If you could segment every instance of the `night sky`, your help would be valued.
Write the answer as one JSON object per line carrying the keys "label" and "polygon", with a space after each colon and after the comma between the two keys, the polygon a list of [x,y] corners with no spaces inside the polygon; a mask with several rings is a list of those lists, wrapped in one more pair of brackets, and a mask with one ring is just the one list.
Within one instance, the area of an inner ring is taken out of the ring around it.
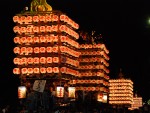
{"label": "night sky", "polygon": [[[108,50],[110,51],[109,55],[110,59],[109,61],[110,67],[109,65],[110,72],[109,74],[110,78],[117,78],[120,68],[121,68],[125,78],[130,78],[134,83],[134,92],[137,92],[138,95],[143,97],[143,100],[148,100],[150,97],[150,93],[149,89],[150,85],[150,76],[149,72],[150,68],[150,26],[147,21],[150,15],[150,1],[146,0],[136,1],[132,0],[132,2],[125,0],[47,0],[48,4],[50,4],[53,8],[53,10],[59,10],[66,14],[80,26],[79,31],[82,30],[87,32],[96,31],[96,33],[101,34]],[[17,92],[17,85],[19,84],[18,77],[12,73],[13,66],[13,60],[14,56],[13,51],[14,46],[13,39],[15,35],[13,32],[13,26],[15,25],[12,19],[14,15],[20,13],[27,5],[29,8],[31,0],[3,0],[3,5],[1,2],[0,7],[1,12],[0,21],[0,66],[0,88],[1,86],[0,98],[3,103],[16,98]],[[9,92],[9,91],[11,91],[11,97]]]}

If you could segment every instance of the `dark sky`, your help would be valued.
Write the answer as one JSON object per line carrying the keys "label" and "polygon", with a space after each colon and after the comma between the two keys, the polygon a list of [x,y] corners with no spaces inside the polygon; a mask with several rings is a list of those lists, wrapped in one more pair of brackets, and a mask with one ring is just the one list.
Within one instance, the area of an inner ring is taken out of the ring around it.
{"label": "dark sky", "polygon": [[[138,95],[143,97],[143,100],[146,100],[150,98],[150,93],[149,89],[150,85],[150,76],[149,72],[150,68],[150,54],[149,56],[150,50],[150,26],[147,22],[150,15],[150,1],[143,0],[139,1],[135,0],[119,0],[46,0],[53,8],[53,10],[59,10],[66,14],[80,26],[79,30],[83,30],[89,32],[94,30],[98,33],[102,35],[107,48],[110,52],[109,55],[110,59],[109,61],[110,65],[109,67],[110,71],[109,78],[117,78],[120,69],[121,67],[125,78],[130,78],[134,83],[134,89],[138,94]],[[18,81],[16,76],[12,74],[12,69],[14,66],[12,61],[14,56],[13,51],[14,44],[13,39],[15,35],[13,32],[13,26],[15,25],[12,20],[12,17],[16,14],[21,12],[25,6],[30,6],[31,0],[3,0],[3,4],[0,4],[1,13],[0,20],[0,50],[1,54],[0,59],[0,77],[1,95],[6,98],[9,94],[7,93],[9,90],[14,92],[17,91],[16,86],[18,85]],[[11,99],[12,96],[8,98],[5,100]],[[16,94],[11,94],[14,96]]]}

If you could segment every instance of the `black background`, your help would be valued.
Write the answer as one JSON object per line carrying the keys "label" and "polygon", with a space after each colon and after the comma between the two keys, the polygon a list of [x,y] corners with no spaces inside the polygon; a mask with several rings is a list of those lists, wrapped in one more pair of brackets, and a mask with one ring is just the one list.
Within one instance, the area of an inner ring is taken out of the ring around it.
{"label": "black background", "polygon": [[[149,87],[150,85],[150,76],[149,72],[150,68],[150,54],[149,56],[150,50],[150,25],[148,25],[148,19],[150,15],[150,2],[145,0],[138,1],[131,0],[133,1],[123,0],[47,0],[48,4],[50,4],[53,8],[53,10],[60,10],[68,15],[74,21],[79,24],[80,28],[78,29],[90,32],[95,29],[96,33],[102,34],[104,42],[105,42],[106,46],[110,53],[109,52],[110,61],[109,59],[110,78],[117,78],[120,69],[121,67],[125,78],[130,78],[134,83],[134,92],[137,92],[138,96],[142,96],[144,101],[147,101],[150,97]],[[13,51],[14,46],[13,39],[15,35],[13,32],[13,26],[15,25],[12,19],[14,15],[20,13],[27,5],[29,8],[31,0],[2,0],[0,6],[1,13],[0,20],[0,88],[1,86],[0,93],[0,100],[2,104],[7,103],[14,102],[17,97],[17,87],[19,83],[18,77],[11,72],[14,66],[13,61],[14,56]]]}

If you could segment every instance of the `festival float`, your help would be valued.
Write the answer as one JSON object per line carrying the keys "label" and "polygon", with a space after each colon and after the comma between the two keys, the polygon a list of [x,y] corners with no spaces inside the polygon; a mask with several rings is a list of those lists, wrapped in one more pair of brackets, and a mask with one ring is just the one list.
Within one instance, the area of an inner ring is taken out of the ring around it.
{"label": "festival float", "polygon": [[[69,80],[75,78],[79,73],[78,68],[79,64],[78,57],[80,56],[80,52],[78,51],[79,47],[79,43],[76,41],[79,37],[79,35],[76,31],[79,27],[79,25],[66,15],[66,14],[56,10],[52,10],[52,7],[48,4],[47,4],[46,0],[32,0],[30,6],[30,10],[25,10],[20,13],[13,16],[13,21],[16,25],[13,28],[13,30],[16,35],[14,39],[15,46],[13,50],[15,55],[15,57],[13,60],[15,67],[12,72],[19,77],[21,81],[21,86],[25,86],[29,89],[32,89],[37,92],[43,92],[46,88],[50,89],[51,86],[56,94],[55,94],[59,99],[63,97],[64,88],[61,87],[69,86]],[[75,91],[69,89],[69,91]],[[74,94],[71,95],[74,97]]]}
{"label": "festival float", "polygon": [[[83,40],[78,42],[81,44],[79,46],[79,50],[81,54],[78,59],[79,59],[79,65],[78,70],[79,68],[79,74],[76,79],[77,80],[72,81],[72,83],[76,84],[76,92],[84,98],[88,97],[86,98],[89,99],[89,102],[93,100],[98,101],[103,103],[107,103],[107,99],[109,82],[109,78],[108,73],[109,75],[109,68],[108,70],[109,62],[108,64],[109,59],[109,55],[108,57],[109,52],[104,43],[100,42],[100,40],[97,41],[93,39],[94,31],[92,31],[92,35],[90,35],[84,36],[82,33],[81,38],[82,36]],[[98,35],[96,38],[98,39]]]}
{"label": "festival float", "polygon": [[119,78],[117,79],[110,79],[109,82],[109,104],[112,104],[110,105],[117,107],[115,108],[120,107],[118,108],[123,107],[131,107],[131,106],[133,102],[133,83],[131,79],[124,78],[123,76],[124,76],[121,69],[120,68]]}

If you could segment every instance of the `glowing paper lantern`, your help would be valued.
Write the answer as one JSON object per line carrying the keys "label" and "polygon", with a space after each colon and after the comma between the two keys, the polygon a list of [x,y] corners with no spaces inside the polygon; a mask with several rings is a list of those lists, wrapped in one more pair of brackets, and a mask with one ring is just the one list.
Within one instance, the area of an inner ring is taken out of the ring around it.
{"label": "glowing paper lantern", "polygon": [[20,74],[20,69],[18,68],[14,68],[13,71],[14,74]]}
{"label": "glowing paper lantern", "polygon": [[52,67],[49,67],[46,69],[47,73],[52,73]]}
{"label": "glowing paper lantern", "polygon": [[39,17],[37,16],[33,16],[33,22],[39,22]]}
{"label": "glowing paper lantern", "polygon": [[47,57],[46,60],[47,63],[52,63],[52,57]]}
{"label": "glowing paper lantern", "polygon": [[18,43],[19,45],[20,41],[20,38],[19,37],[15,37],[14,39],[14,43]]}
{"label": "glowing paper lantern", "polygon": [[15,54],[20,54],[20,48],[19,47],[15,47],[13,50]]}
{"label": "glowing paper lantern", "polygon": [[103,94],[102,93],[98,93],[97,97],[97,101],[102,102],[103,96]]}
{"label": "glowing paper lantern", "polygon": [[68,87],[68,97],[73,98],[75,98],[75,87]]}
{"label": "glowing paper lantern", "polygon": [[56,90],[56,96],[59,97],[64,97],[64,87],[62,87],[58,86]]}
{"label": "glowing paper lantern", "polygon": [[27,90],[25,86],[19,86],[18,89],[18,97],[19,99],[26,98],[26,92]]}
{"label": "glowing paper lantern", "polygon": [[35,73],[40,73],[40,72],[39,68],[34,68],[33,71]]}
{"label": "glowing paper lantern", "polygon": [[41,73],[46,73],[46,68],[45,67],[41,67],[40,70]]}
{"label": "glowing paper lantern", "polygon": [[39,43],[39,37],[33,37],[33,42],[35,43]]}
{"label": "glowing paper lantern", "polygon": [[14,16],[13,19],[13,20],[16,24],[19,20],[19,16]]}

